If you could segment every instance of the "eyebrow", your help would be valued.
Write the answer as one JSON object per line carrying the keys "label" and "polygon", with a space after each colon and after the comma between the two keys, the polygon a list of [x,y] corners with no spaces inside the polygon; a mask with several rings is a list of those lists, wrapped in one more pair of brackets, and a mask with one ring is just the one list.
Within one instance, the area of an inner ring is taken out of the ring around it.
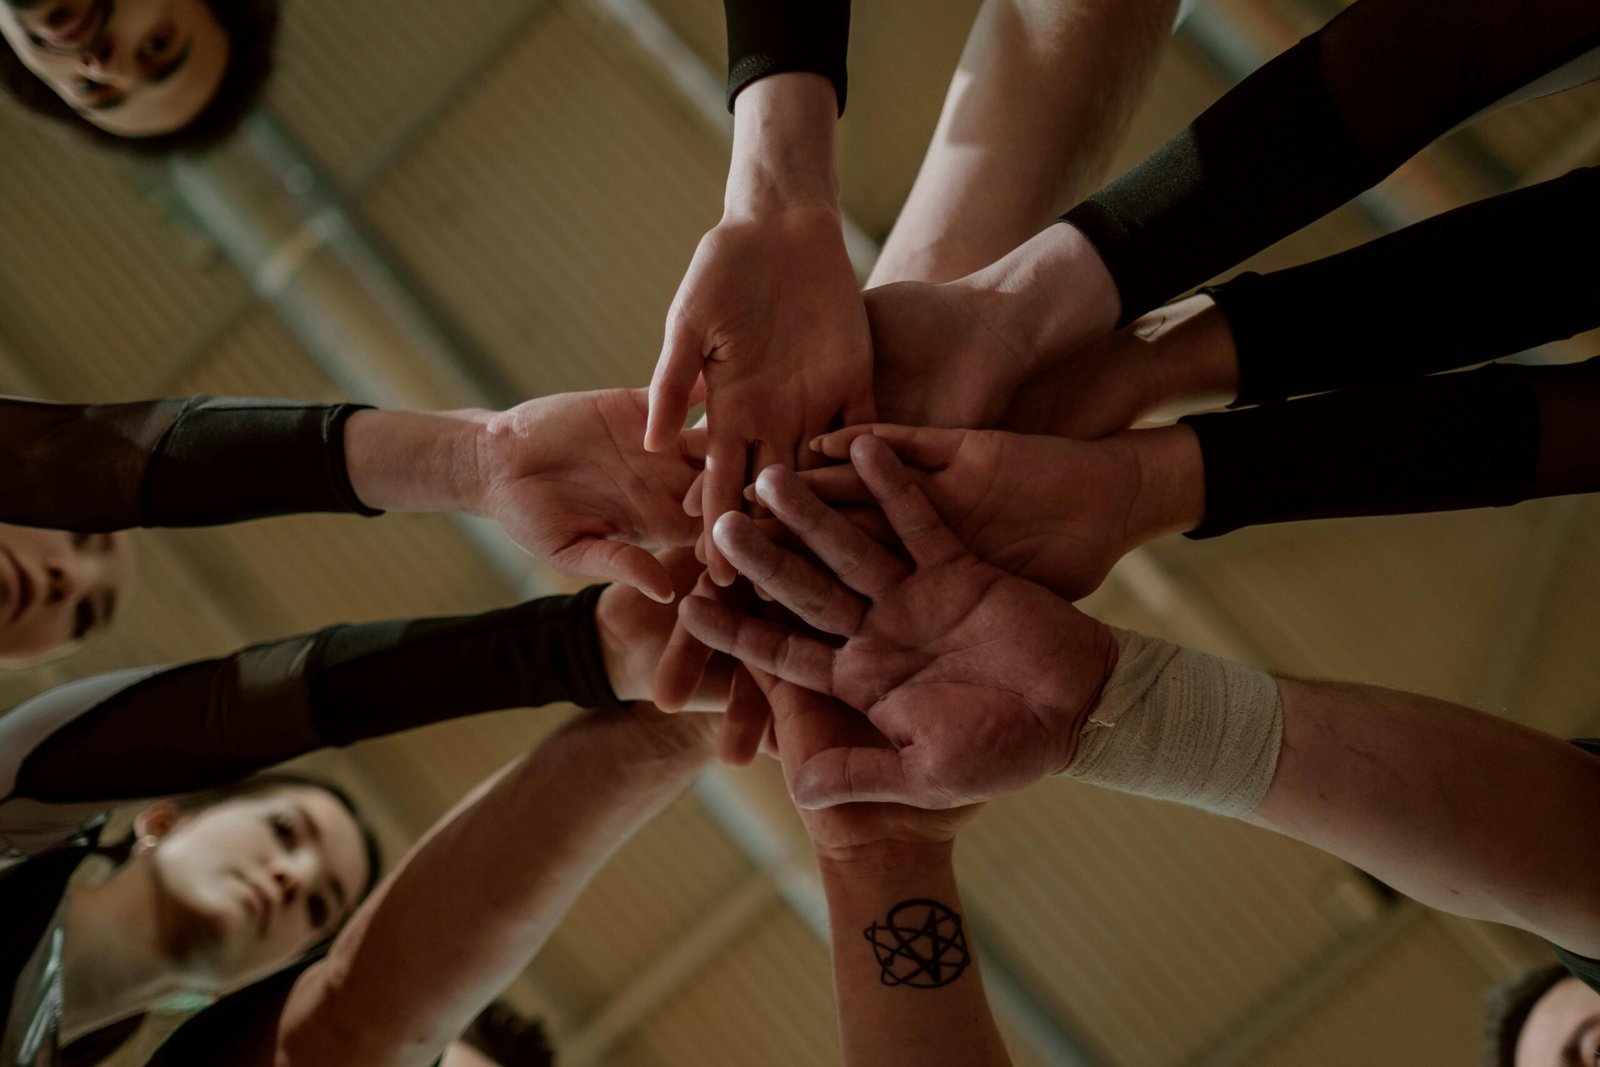
{"label": "eyebrow", "polygon": [[[319,825],[302,805],[294,804],[294,809],[304,823],[310,836],[321,848],[323,840],[321,829]],[[341,913],[346,910],[348,899],[346,891],[339,879],[329,870],[329,883],[332,891],[337,900],[338,908]],[[326,857],[326,849],[323,856]]]}

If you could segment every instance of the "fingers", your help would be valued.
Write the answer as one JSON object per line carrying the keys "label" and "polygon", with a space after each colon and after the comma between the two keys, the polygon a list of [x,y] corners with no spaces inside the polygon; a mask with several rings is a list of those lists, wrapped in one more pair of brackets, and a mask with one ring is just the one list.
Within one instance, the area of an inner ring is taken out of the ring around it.
{"label": "fingers", "polygon": [[704,474],[703,470],[696,475],[682,501],[683,510],[689,516],[698,518],[703,516]]}
{"label": "fingers", "polygon": [[588,537],[551,556],[551,563],[566,574],[619,582],[632,587],[659,603],[671,603],[675,597],[672,576],[664,565],[647,550],[634,545]]}
{"label": "fingers", "polygon": [[797,614],[810,625],[827,632],[846,635],[856,632],[866,606],[830,577],[798,556],[779,547],[757,528],[754,519],[734,512],[723,517],[713,529],[713,540],[726,558],[763,591]]}
{"label": "fingers", "polygon": [[[761,473],[756,482],[757,498],[779,518],[849,588],[869,597],[875,597],[905,577],[909,570],[901,560],[844,516],[825,505],[811,492],[794,472],[781,467],[771,467]],[[785,595],[769,580],[763,578],[763,583],[782,600]],[[838,633],[848,634],[854,630],[841,630],[813,621],[813,625]],[[785,600],[785,605],[805,616],[800,607]]]}
{"label": "fingers", "polygon": [[811,447],[834,459],[848,459],[853,442],[864,436],[877,437],[888,443],[896,454],[906,462],[920,467],[935,469],[947,466],[954,461],[966,436],[973,431],[928,427],[902,426],[890,424],[855,425],[824,435],[811,441]]}
{"label": "fingers", "polygon": [[867,801],[916,804],[926,791],[918,788],[907,769],[900,750],[876,746],[829,748],[815,754],[798,768],[791,783],[791,793],[796,806],[805,809],[823,809],[847,803]]}
{"label": "fingers", "polygon": [[643,445],[647,451],[658,452],[666,450],[677,440],[694,397],[705,356],[698,332],[684,315],[672,314],[669,318],[662,352],[655,369],[649,391],[649,411]]}
{"label": "fingers", "polygon": [[[704,427],[698,426],[682,431],[679,441],[681,455],[694,466],[703,467],[709,442],[708,430]],[[697,388],[703,389],[703,385]]]}
{"label": "fingers", "polygon": [[751,762],[758,753],[767,733],[771,719],[771,709],[763,692],[747,669],[741,665],[735,671],[717,742],[718,759],[730,765],[742,766]]}
{"label": "fingers", "polygon": [[[664,711],[674,712],[683,710],[695,696],[714,651],[688,631],[680,617],[676,622],[659,659],[653,683],[654,703]],[[710,583],[708,577],[702,573],[694,585],[693,595],[711,597],[725,594]]]}
{"label": "fingers", "polygon": [[[739,511],[742,501],[741,491],[745,481],[748,457],[744,443],[738,439],[713,437],[709,446],[703,484],[702,507],[706,530],[711,530],[720,516],[730,511]],[[711,578],[717,585],[725,587],[731,584],[736,576],[733,566],[724,558],[711,538],[707,538],[706,561]]]}
{"label": "fingers", "polygon": [[908,552],[919,567],[933,566],[959,558],[966,554],[966,548],[945,524],[887,443],[873,435],[862,435],[852,443],[850,453],[853,464],[871,491]]}
{"label": "fingers", "polygon": [[772,623],[750,618],[708,598],[697,595],[683,599],[679,607],[680,621],[692,635],[711,648],[729,653],[752,666],[783,679],[825,694],[831,694],[834,650],[819,640],[794,633]]}
{"label": "fingers", "polygon": [[[852,465],[836,465],[798,472],[801,481],[822,500],[832,505],[845,504],[876,504],[875,499]],[[755,491],[753,485],[745,490],[746,499],[755,500]]]}

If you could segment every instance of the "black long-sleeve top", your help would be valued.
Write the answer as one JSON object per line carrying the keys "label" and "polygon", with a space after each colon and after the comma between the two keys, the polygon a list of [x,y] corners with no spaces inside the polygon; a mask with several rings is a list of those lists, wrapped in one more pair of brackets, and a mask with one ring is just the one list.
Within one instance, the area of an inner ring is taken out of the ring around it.
{"label": "black long-sleeve top", "polygon": [[834,84],[840,115],[844,110],[847,92],[847,56],[851,0],[724,0],[728,44],[729,70],[726,100],[731,111],[738,93],[749,83],[771,74],[794,71],[817,73],[827,78]]}
{"label": "black long-sleeve top", "polygon": [[1404,379],[1484,362],[1600,326],[1600,168],[1586,168],[1557,179],[1458,208],[1329,258],[1264,275],[1247,273],[1207,290],[1229,323],[1239,368],[1238,406],[1352,386]]}
{"label": "black long-sleeve top", "polygon": [[1359,0],[1318,31],[1252,74],[1142,164],[1067,213],[1063,219],[1083,231],[1103,257],[1120,293],[1124,323],[1232,266],[1374,185],[1421,148],[1474,113],[1600,46],[1600,5],[1591,0],[1544,0],[1531,4],[1486,0]]}
{"label": "black long-sleeve top", "polygon": [[53,1057],[59,1003],[49,991],[49,941],[61,927],[60,902],[71,873],[96,845],[109,808],[125,802],[213,788],[319,748],[359,741],[480,712],[566,701],[589,707],[619,706],[606,674],[593,614],[601,585],[572,596],[553,597],[482,615],[347,625],[243,649],[228,656],[178,666],[113,672],[55,688],[0,715],[0,1029],[0,1053],[13,1056],[30,1035]]}
{"label": "black long-sleeve top", "polygon": [[1189,537],[1216,536],[1247,525],[1336,516],[1379,515],[1512,505],[1533,498],[1600,491],[1600,359],[1577,364],[1541,367],[1495,364],[1477,370],[1341,391],[1253,408],[1188,417],[1201,449],[1205,483],[1205,519]]}
{"label": "black long-sleeve top", "polygon": [[345,463],[344,426],[360,404],[315,405],[276,400],[200,397],[101,405],[61,404],[0,397],[0,522],[94,533],[143,526],[196,526],[220,524],[274,515],[309,512],[379,513],[356,498]]}

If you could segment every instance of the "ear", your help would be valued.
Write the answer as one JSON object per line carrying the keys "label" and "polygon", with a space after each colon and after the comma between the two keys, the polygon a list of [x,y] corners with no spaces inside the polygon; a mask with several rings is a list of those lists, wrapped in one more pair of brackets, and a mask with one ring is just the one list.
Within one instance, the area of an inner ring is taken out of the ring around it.
{"label": "ear", "polygon": [[182,813],[178,807],[169,800],[161,800],[148,805],[135,816],[133,826],[135,834],[141,842],[146,840],[159,841],[169,835],[182,818]]}

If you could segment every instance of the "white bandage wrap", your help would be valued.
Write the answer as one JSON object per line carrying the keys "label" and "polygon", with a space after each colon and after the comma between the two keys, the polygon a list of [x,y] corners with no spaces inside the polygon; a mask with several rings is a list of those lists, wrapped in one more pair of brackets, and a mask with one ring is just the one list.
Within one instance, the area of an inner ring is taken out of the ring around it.
{"label": "white bandage wrap", "polygon": [[1251,813],[1266,795],[1275,771],[1282,740],[1282,708],[1276,681],[1266,672],[1136,633],[1112,628],[1120,656],[1064,775],[1113,789],[1176,802],[1236,818]]}

